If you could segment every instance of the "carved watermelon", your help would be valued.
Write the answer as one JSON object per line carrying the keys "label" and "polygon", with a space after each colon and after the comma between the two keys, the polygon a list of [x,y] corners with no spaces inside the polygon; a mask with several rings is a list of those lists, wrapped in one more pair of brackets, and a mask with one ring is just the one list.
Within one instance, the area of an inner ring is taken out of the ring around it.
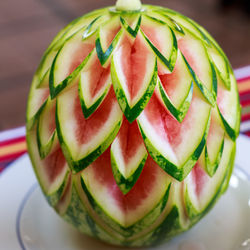
{"label": "carved watermelon", "polygon": [[207,31],[190,19],[169,9],[146,5],[141,6],[139,1],[118,0],[117,6],[94,11],[75,20],[58,34],[45,53],[34,77],[29,97],[27,113],[27,138],[30,157],[36,174],[42,189],[49,203],[64,219],[72,224],[82,232],[113,244],[131,246],[153,245],[170,238],[188,229],[203,217],[226,189],[233,168],[235,151],[235,141],[239,132],[240,110],[236,81],[229,63],[224,53]]}

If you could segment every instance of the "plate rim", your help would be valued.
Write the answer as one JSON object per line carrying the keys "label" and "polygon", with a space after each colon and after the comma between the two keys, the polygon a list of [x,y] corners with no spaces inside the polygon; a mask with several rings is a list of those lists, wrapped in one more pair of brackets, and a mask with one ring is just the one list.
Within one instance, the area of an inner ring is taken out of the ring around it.
{"label": "plate rim", "polygon": [[[21,220],[23,212],[25,208],[25,206],[34,192],[39,188],[39,185],[37,181],[34,182],[29,188],[24,195],[19,205],[16,216],[16,234],[18,242],[22,250],[27,250],[27,248],[22,238],[21,231]],[[250,184],[250,174],[248,173],[241,167],[237,164],[235,162],[234,170],[232,176],[235,175],[237,178]],[[242,179],[242,175],[246,178],[244,179],[243,177]]]}

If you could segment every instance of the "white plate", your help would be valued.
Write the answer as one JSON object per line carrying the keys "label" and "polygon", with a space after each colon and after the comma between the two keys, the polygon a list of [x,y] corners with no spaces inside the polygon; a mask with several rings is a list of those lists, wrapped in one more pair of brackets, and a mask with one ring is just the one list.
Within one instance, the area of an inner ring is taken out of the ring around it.
{"label": "white plate", "polygon": [[[128,249],[109,246],[79,233],[75,229],[59,218],[53,210],[46,202],[39,188],[32,170],[28,156],[24,155],[5,171],[0,177],[0,249],[7,250],[25,249],[30,250],[46,249],[47,250],[67,249],[74,250],[115,250]],[[238,145],[235,172],[230,182],[230,186],[226,194],[222,196],[218,203],[208,215],[189,231],[175,238],[169,242],[153,248],[159,250],[167,249],[170,250],[227,250],[250,249],[250,161],[248,156],[250,147],[250,140],[240,135]]]}

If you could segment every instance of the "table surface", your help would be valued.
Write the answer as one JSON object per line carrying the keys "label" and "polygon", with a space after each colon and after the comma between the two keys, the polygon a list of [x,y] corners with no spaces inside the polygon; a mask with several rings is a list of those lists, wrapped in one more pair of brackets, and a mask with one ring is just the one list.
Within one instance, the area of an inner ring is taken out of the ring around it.
{"label": "table surface", "polygon": [[[69,22],[75,18],[94,9],[114,4],[116,0],[94,0],[90,1],[84,0],[10,0],[6,1],[0,1],[0,53],[1,57],[0,64],[0,131],[19,126],[25,124],[25,116],[26,102],[32,76],[39,62],[43,52],[57,32]],[[160,5],[174,9],[192,18],[204,26],[215,38],[226,52],[234,68],[250,64],[250,14],[246,12],[242,1],[236,1],[239,3],[231,6],[222,7],[221,2],[225,3],[228,1],[216,0],[144,0],[143,3]]]}

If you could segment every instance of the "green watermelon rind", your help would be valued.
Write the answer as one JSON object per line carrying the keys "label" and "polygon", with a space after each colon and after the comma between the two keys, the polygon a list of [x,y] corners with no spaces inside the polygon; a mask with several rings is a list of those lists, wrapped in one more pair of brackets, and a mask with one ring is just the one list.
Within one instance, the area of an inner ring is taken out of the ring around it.
{"label": "green watermelon rind", "polygon": [[45,143],[43,139],[42,140],[44,130],[41,128],[43,128],[41,123],[42,123],[43,118],[44,120],[43,114],[46,110],[47,106],[50,105],[51,101],[49,97],[46,103],[46,105],[37,118],[37,129],[36,127],[37,134],[36,132],[37,140],[37,144],[39,152],[41,159],[44,159],[53,149],[53,147],[55,147],[58,141],[56,130],[54,130],[49,138]]}
{"label": "green watermelon rind", "polygon": [[[234,87],[235,89],[235,97],[232,97],[236,99],[236,105],[237,109],[236,112],[237,112],[234,118],[235,118],[235,122],[234,126],[231,126],[227,121],[221,112],[218,105],[217,104],[217,109],[219,113],[221,120],[224,126],[226,132],[230,138],[234,141],[236,141],[237,136],[238,137],[240,130],[241,113],[240,98],[239,100],[238,88],[237,83],[232,71],[230,71],[230,77],[232,73],[231,87],[230,90],[231,92]],[[234,99],[231,101],[234,102]]]}
{"label": "green watermelon rind", "polygon": [[155,23],[157,29],[157,24],[165,25],[170,31],[172,36],[172,49],[170,55],[171,56],[167,59],[154,45],[145,34],[144,34],[142,30],[141,32],[146,41],[147,42],[154,53],[163,65],[168,68],[170,72],[172,72],[174,68],[176,62],[177,56],[177,52],[178,48],[177,41],[175,34],[171,28],[164,22],[153,17],[152,17],[145,15],[143,15]]}
{"label": "green watermelon rind", "polygon": [[[105,66],[112,56],[112,55],[122,38],[124,33],[123,29],[120,29],[113,39],[111,43],[105,51],[103,50],[101,42],[101,32],[100,34],[101,27],[99,27],[99,29],[97,32],[97,37],[95,43],[97,55],[102,66]],[[109,22],[113,22],[112,18],[111,19]]]}
{"label": "green watermelon rind", "polygon": [[[172,200],[167,205],[164,210],[163,208],[162,214],[153,226],[149,227],[149,230],[146,229],[144,233],[135,236],[129,239],[131,243],[131,246],[154,246],[167,241],[171,239],[172,237],[177,235],[189,229],[189,222],[186,221],[186,217],[185,212],[181,208],[183,201],[179,200],[178,202],[175,198]],[[181,188],[180,182],[178,185]],[[183,192],[180,189],[179,192]]]}
{"label": "green watermelon rind", "polygon": [[221,119],[223,123],[225,129],[230,138],[234,141],[236,140],[237,136],[237,135],[235,131],[228,123],[220,111],[219,107],[218,106],[217,104],[217,109]]}
{"label": "green watermelon rind", "polygon": [[90,22],[86,28],[83,33],[82,38],[83,41],[87,39],[93,35],[95,33],[96,33],[98,28],[94,29],[95,30],[92,30],[94,25],[96,24],[99,19],[100,21],[100,18],[104,17],[100,15],[101,16],[97,16],[94,20]]}
{"label": "green watermelon rind", "polygon": [[[52,64],[49,77],[49,86],[51,98],[53,99],[64,89],[69,85],[74,83],[76,79],[77,77],[78,79],[79,74],[84,67],[85,66],[94,50],[92,50],[89,54],[77,68],[68,76],[62,81],[56,84],[54,83],[56,82],[55,78],[56,70],[59,66],[57,61],[58,57],[63,50],[64,46],[62,46],[57,53],[52,63]],[[73,36],[69,38],[69,40],[76,35],[76,34],[73,34]],[[64,62],[60,61],[61,64],[64,64],[62,63]]]}
{"label": "green watermelon rind", "polygon": [[75,227],[81,232],[107,242],[118,245],[122,243],[122,239],[117,239],[115,235],[116,234],[111,234],[106,231],[103,227],[96,222],[95,218],[91,215],[86,207],[86,206],[81,199],[75,184],[73,181],[72,188],[71,197],[68,206],[65,210],[64,214],[61,215],[64,220],[71,224]]}
{"label": "green watermelon rind", "polygon": [[[88,18],[95,18],[102,13],[102,14],[106,12],[107,12],[107,8],[103,8],[94,11],[83,16],[77,18],[70,23],[58,33],[49,46],[43,55],[40,63],[36,71],[36,75],[38,76],[38,85],[40,84],[39,83],[43,77],[45,72],[47,71],[46,66],[46,65],[51,64],[54,58],[54,56],[52,56],[52,60],[50,63],[49,56],[52,54],[56,54],[58,51],[63,45],[67,39],[80,29],[84,28],[88,24]],[[45,71],[44,69],[45,66]]]}
{"label": "green watermelon rind", "polygon": [[118,75],[117,72],[114,60],[112,57],[111,64],[111,73],[112,81],[116,96],[118,102],[121,109],[129,122],[132,123],[139,115],[143,110],[150,99],[154,91],[157,81],[157,61],[155,58],[155,62],[150,79],[147,85],[147,88],[141,97],[133,107],[130,107],[128,100],[124,91]]}
{"label": "green watermelon rind", "polygon": [[137,22],[135,27],[134,29],[130,27],[126,21],[123,17],[120,17],[120,21],[125,30],[134,38],[136,37],[138,32],[140,28],[142,17],[141,15],[140,15]]}
{"label": "green watermelon rind", "polygon": [[215,66],[218,73],[226,87],[230,90],[230,82],[229,73],[230,65],[224,53],[220,47],[207,31],[206,31],[198,24],[194,21],[186,17],[179,13],[175,13],[175,15],[181,18],[194,28],[196,30],[191,30],[183,24],[181,24],[195,36],[197,36],[200,40],[204,41],[209,53],[209,49],[212,48],[216,50],[223,59],[225,66],[224,68],[226,72],[226,76],[224,77],[223,78],[221,71],[217,68],[219,67]]}
{"label": "green watermelon rind", "polygon": [[224,72],[226,72],[226,76],[223,76],[221,71],[219,70],[217,65],[215,65],[216,72],[217,72],[219,76],[222,80],[225,86],[230,90],[230,86],[231,84],[229,76],[230,67],[231,67],[224,53],[220,47],[207,31],[206,31],[198,24],[194,21],[186,17],[179,13],[175,13],[177,16],[182,18],[183,20],[188,22],[195,30],[190,30],[189,27],[188,27],[183,24],[182,25],[191,33],[198,38],[203,41],[205,41],[205,43],[204,43],[207,48],[208,54],[210,53],[208,49],[212,48],[223,58],[224,66]]}
{"label": "green watermelon rind", "polygon": [[208,175],[211,177],[214,175],[218,167],[223,153],[224,146],[224,142],[225,134],[222,139],[222,141],[220,145],[219,150],[217,153],[217,155],[215,161],[213,162],[210,161],[208,152],[207,145],[205,147],[205,161],[206,165],[205,169]]}
{"label": "green watermelon rind", "polygon": [[100,106],[102,102],[105,98],[108,93],[110,86],[110,85],[106,87],[106,88],[103,93],[102,93],[100,97],[97,98],[97,99],[91,106],[87,107],[86,102],[84,100],[83,93],[82,95],[83,89],[82,84],[80,84],[81,81],[79,81],[79,95],[81,104],[81,106],[83,114],[86,119],[90,117],[97,109]]}
{"label": "green watermelon rind", "polygon": [[185,98],[181,104],[178,108],[176,108],[168,96],[162,85],[162,84],[159,80],[158,82],[158,86],[161,97],[163,101],[163,102],[171,114],[181,123],[185,117],[189,109],[191,103],[193,92],[193,81],[191,81],[190,87],[188,92]]}
{"label": "green watermelon rind", "polygon": [[228,165],[231,167],[225,167],[223,174],[221,175],[221,179],[218,181],[217,186],[214,191],[215,194],[212,196],[211,200],[207,201],[204,207],[197,209],[193,204],[190,197],[188,192],[188,188],[186,188],[185,193],[185,202],[186,210],[191,221],[191,226],[194,224],[204,216],[207,212],[211,210],[211,209],[225,189],[226,188],[227,188],[229,178],[228,176],[232,174],[232,167],[233,169],[232,163],[231,163],[235,156],[235,146],[233,143],[229,152],[228,159],[228,160],[225,165],[228,166]]}
{"label": "green watermelon rind", "polygon": [[153,11],[147,14],[150,15],[148,16],[155,17],[154,15],[156,14],[161,16],[162,19],[163,17],[163,22],[166,22],[173,30],[178,32],[179,34],[184,35],[185,35],[185,33],[181,26],[181,25],[177,24],[179,23],[177,22],[172,18],[166,14],[159,11]]}
{"label": "green watermelon rind", "polygon": [[41,78],[40,81],[38,81],[36,88],[45,88],[49,86],[49,78],[51,67],[49,67],[47,71],[45,73]]}
{"label": "green watermelon rind", "polygon": [[109,91],[111,84],[111,82],[107,84],[107,85],[103,92],[92,104],[93,105],[88,106],[86,105],[86,101],[85,101],[83,92],[84,90],[84,84],[82,81],[82,77],[80,77],[79,83],[78,92],[80,99],[81,106],[83,114],[86,119],[90,117],[101,104],[102,102],[105,98]]}
{"label": "green watermelon rind", "polygon": [[[42,143],[39,129],[40,127],[41,126],[37,125],[37,142],[39,153],[39,154],[41,158],[42,159],[46,158],[51,151],[53,147],[54,143],[56,143],[57,139],[57,134],[55,130],[49,139],[46,144],[44,144]],[[39,122],[38,123],[39,125]]]}
{"label": "green watermelon rind", "polygon": [[112,150],[112,145],[111,148],[110,152],[111,158],[111,164],[113,175],[115,179],[117,184],[124,195],[129,192],[136,182],[140,175],[147,158],[148,154],[146,153],[142,159],[139,164],[131,174],[130,176],[126,178],[120,171],[116,159]]}
{"label": "green watermelon rind", "polygon": [[236,154],[236,144],[234,144],[231,155],[229,168],[228,169],[228,173],[226,178],[222,186],[221,191],[221,195],[225,193],[229,186],[230,180],[231,177],[234,169],[234,165]]}
{"label": "green watermelon rind", "polygon": [[[56,189],[48,193],[43,180],[43,176],[39,174],[36,156],[32,153],[34,145],[33,141],[36,136],[39,137],[39,118],[48,101],[46,99],[34,113],[31,100],[36,96],[35,89],[45,89],[49,87],[48,79],[48,75],[52,75],[51,70],[51,64],[59,52],[64,43],[76,32],[76,26],[82,29],[90,23],[87,17],[96,18],[105,13],[111,16],[118,14],[128,14],[126,13],[114,13],[107,8],[96,11],[75,20],[59,33],[48,48],[45,53],[33,79],[32,85],[29,97],[26,120],[27,138],[28,149],[34,170],[44,194],[50,205],[54,207],[60,199],[66,186],[70,170],[67,171],[61,183]],[[148,12],[132,13],[138,15],[148,15],[156,10],[165,18],[169,18],[169,22],[165,21],[175,35],[176,31],[180,37],[186,31],[192,34],[203,42],[207,52],[211,64],[213,76],[212,78],[213,86],[212,90],[207,91],[200,88],[206,99],[207,93],[210,104],[216,99],[217,87],[215,81],[214,72],[216,72],[218,78],[221,79],[225,86],[229,91],[232,86],[232,81],[228,76],[232,73],[232,69],[224,53],[207,31],[193,21],[173,11],[157,7],[152,7],[144,5],[143,8],[148,10]],[[88,234],[113,244],[129,246],[154,245],[163,240],[169,239],[173,236],[185,230],[180,220],[180,208],[174,204],[171,210],[157,227],[152,229],[150,232],[132,240],[120,237],[116,237],[118,233],[111,234],[101,227],[92,215],[85,209],[85,217],[86,225],[89,229]],[[229,167],[220,186],[216,191],[216,194],[208,205],[201,211],[196,210],[188,196],[185,197],[191,219],[190,227],[192,226],[208,212],[220,196],[227,189],[233,169],[233,165],[235,154],[235,140],[239,133],[241,110],[240,112],[239,97],[237,97],[237,110],[235,124],[231,127],[220,111],[217,105],[214,107],[218,109],[223,126],[224,126],[225,134],[231,138],[233,145],[231,156],[229,162]],[[65,219],[73,224],[76,220],[78,215],[77,210],[79,208],[81,214],[80,219],[83,215],[81,207],[85,207],[76,188],[74,183],[73,193],[75,198],[71,200],[69,207],[64,215]],[[224,62],[219,68],[211,58],[209,49],[213,49],[223,58]],[[42,158],[50,153],[51,149],[51,141],[47,145],[38,145]],[[194,27],[194,31],[171,17],[171,13],[179,16],[189,22]],[[74,161],[65,142],[61,139],[61,146],[64,153],[73,165]],[[216,158],[217,164],[223,152],[224,137]],[[133,36],[132,28],[123,24],[125,23],[120,20],[123,28]],[[80,231],[86,232],[85,223],[78,227]],[[191,156],[192,162],[191,166],[197,157],[198,153]],[[57,132],[52,135],[52,141],[56,140]],[[200,142],[206,141],[205,132]],[[52,96],[54,98],[60,93],[62,89]],[[211,163],[207,153],[207,164]],[[202,148],[206,154],[207,149],[204,145]],[[113,56],[111,52],[107,60]],[[69,80],[65,87],[69,85],[71,81]],[[39,138],[34,142],[39,144]],[[201,142],[197,148],[201,149]],[[173,22],[173,27],[168,23]],[[136,27],[134,32],[140,29]],[[81,170],[79,165],[77,171]],[[76,219],[73,222],[72,216]],[[107,62],[103,61],[104,66]],[[165,22],[162,17],[161,21]],[[214,167],[210,174],[214,171]],[[197,82],[193,81],[199,86]]]}
{"label": "green watermelon rind", "polygon": [[147,137],[147,136],[143,130],[139,120],[138,119],[138,123],[144,142],[146,147],[149,153],[156,163],[166,172],[171,176],[175,178],[176,180],[181,181],[187,176],[195,164],[201,154],[206,142],[207,135],[209,130],[211,113],[210,109],[205,129],[202,137],[198,145],[192,154],[190,155],[182,166],[178,166],[174,164],[161,154],[150,141]]}
{"label": "green watermelon rind", "polygon": [[55,206],[60,199],[63,193],[63,191],[65,187],[69,173],[69,170],[67,170],[63,179],[61,183],[53,190],[48,191],[44,184],[42,179],[38,172],[37,168],[39,167],[37,164],[37,159],[35,159],[34,154],[30,153],[32,152],[35,145],[34,144],[34,143],[36,140],[33,142],[31,141],[32,137],[35,137],[36,135],[35,128],[32,130],[26,131],[26,139],[29,155],[33,168],[34,171],[43,193],[47,200],[49,204],[53,207]]}
{"label": "green watermelon rind", "polygon": [[[33,107],[30,107],[29,103],[28,101],[28,106],[29,108],[27,109],[26,122],[26,126],[27,130],[29,130],[33,129],[33,128],[37,121],[41,113],[45,107],[48,100],[47,98],[35,113],[32,117],[29,117],[30,108],[31,108]],[[30,92],[29,99],[30,101],[31,99],[32,94]]]}
{"label": "green watermelon rind", "polygon": [[[211,89],[211,92],[201,81],[195,73],[191,66],[189,64],[187,60],[182,53],[182,56],[188,68],[190,73],[192,76],[194,82],[198,87],[207,101],[213,106],[215,105],[216,101],[216,99]],[[212,74],[212,88],[213,90],[214,82],[214,78]],[[213,66],[210,62],[211,68],[212,70],[213,68]],[[214,73],[213,69],[212,72]]]}
{"label": "green watermelon rind", "polygon": [[174,236],[175,236],[184,231],[182,227],[182,225],[180,221],[180,212],[178,206],[174,205],[171,210],[166,217],[158,227],[150,233],[148,239],[145,243],[145,245],[150,246],[155,246],[163,242],[165,242],[169,240]]}
{"label": "green watermelon rind", "polygon": [[67,172],[62,183],[62,184],[57,191],[52,194],[45,195],[46,197],[46,199],[50,205],[50,206],[55,207],[57,203],[58,203],[62,196],[65,188],[67,184],[67,180],[69,175],[70,175],[70,173],[68,170]]}
{"label": "green watermelon rind", "polygon": [[133,224],[133,225],[125,227],[109,215],[106,212],[102,207],[95,199],[88,189],[84,181],[84,177],[82,176],[81,180],[81,184],[82,188],[84,191],[91,206],[98,216],[114,230],[118,232],[124,237],[128,238],[129,237],[141,231],[145,226],[150,225],[153,221],[157,220],[158,210],[162,211],[165,207],[167,203],[168,198],[171,185],[171,182],[168,184],[165,192],[160,200],[153,209],[142,218]]}
{"label": "green watermelon rind", "polygon": [[[177,89],[181,92],[186,94],[182,95],[176,95],[170,99],[167,92],[164,88],[162,83],[160,77],[158,77],[158,83],[156,89],[156,93],[159,100],[168,111],[181,123],[185,117],[189,109],[192,99],[193,95],[194,83],[191,75],[185,62],[184,61],[180,51],[179,49],[178,52],[177,61],[180,60],[179,63],[183,64],[184,70],[183,67],[181,71],[182,77],[180,78],[184,79],[188,83],[183,84],[183,82],[180,89]],[[168,84],[168,82],[165,83]],[[175,83],[178,84],[178,82]]]}
{"label": "green watermelon rind", "polygon": [[60,122],[58,116],[58,102],[56,102],[56,126],[58,138],[63,152],[66,159],[73,173],[77,173],[87,167],[95,160],[107,149],[114,139],[119,131],[122,121],[122,117],[117,121],[108,137],[104,139],[100,145],[91,152],[79,160],[75,160],[72,155],[70,149],[70,148],[65,141],[61,128]]}

